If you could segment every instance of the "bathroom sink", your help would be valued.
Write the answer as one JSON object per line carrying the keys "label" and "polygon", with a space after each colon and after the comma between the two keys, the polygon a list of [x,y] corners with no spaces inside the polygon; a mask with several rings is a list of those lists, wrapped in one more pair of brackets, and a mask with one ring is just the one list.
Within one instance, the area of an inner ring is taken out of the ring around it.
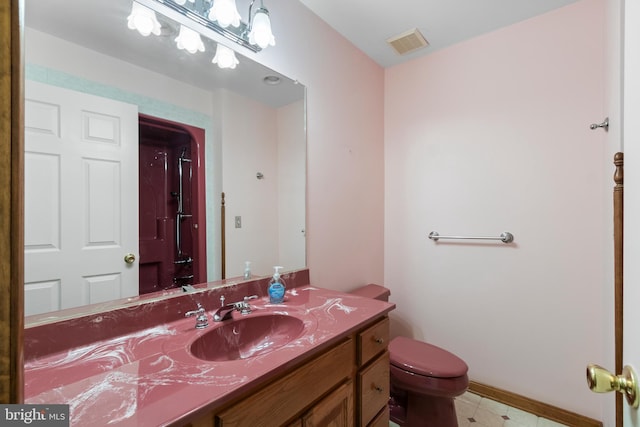
{"label": "bathroom sink", "polygon": [[190,349],[191,354],[200,359],[211,361],[227,361],[245,359],[267,353],[283,346],[300,336],[304,330],[304,321],[292,316],[279,314],[269,314],[226,321],[221,325],[201,336],[192,343]]}

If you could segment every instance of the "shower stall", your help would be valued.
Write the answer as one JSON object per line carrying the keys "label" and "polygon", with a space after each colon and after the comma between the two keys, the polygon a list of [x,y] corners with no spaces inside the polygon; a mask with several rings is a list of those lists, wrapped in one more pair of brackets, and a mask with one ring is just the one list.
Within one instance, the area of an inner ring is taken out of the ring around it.
{"label": "shower stall", "polygon": [[200,283],[206,281],[205,219],[204,212],[204,175],[203,164],[204,130],[189,126],[141,115],[139,122],[139,237],[140,248],[139,289],[141,294]]}

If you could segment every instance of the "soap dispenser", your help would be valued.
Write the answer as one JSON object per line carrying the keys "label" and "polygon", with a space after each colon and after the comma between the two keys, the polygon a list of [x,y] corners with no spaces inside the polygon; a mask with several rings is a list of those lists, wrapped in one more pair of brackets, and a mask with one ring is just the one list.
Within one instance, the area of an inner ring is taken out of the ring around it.
{"label": "soap dispenser", "polygon": [[250,266],[251,262],[250,261],[246,261],[245,264],[244,275],[244,279],[250,279],[251,277],[251,273]]}
{"label": "soap dispenser", "polygon": [[268,290],[269,298],[271,304],[279,304],[284,301],[285,289],[285,285],[283,280],[280,276],[280,270],[283,268],[280,266],[274,266],[274,273],[272,279],[270,279]]}

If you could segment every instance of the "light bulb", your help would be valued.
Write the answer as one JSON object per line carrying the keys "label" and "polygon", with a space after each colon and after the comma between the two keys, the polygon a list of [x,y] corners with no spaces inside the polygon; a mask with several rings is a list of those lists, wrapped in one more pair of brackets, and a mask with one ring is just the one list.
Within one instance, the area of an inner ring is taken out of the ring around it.
{"label": "light bulb", "polygon": [[239,62],[235,55],[235,52],[231,49],[221,44],[217,44],[216,54],[212,60],[212,63],[217,63],[218,67],[223,69],[225,68],[234,69]]}
{"label": "light bulb", "polygon": [[249,36],[249,41],[251,44],[260,46],[260,48],[264,49],[270,45],[275,47],[275,39],[272,33],[270,20],[267,9],[261,8],[256,11],[256,12],[253,18],[252,27]]}
{"label": "light bulb", "polygon": [[157,19],[154,11],[136,2],[133,2],[131,12],[127,19],[128,23],[128,28],[137,30],[141,35],[146,36],[150,35],[152,33],[159,36],[161,32],[161,26]]}
{"label": "light bulb", "polygon": [[214,0],[213,5],[210,10],[208,16],[210,20],[217,21],[222,28],[226,28],[230,25],[234,27],[239,27],[240,23],[240,18],[236,5],[235,0]]}
{"label": "light bulb", "polygon": [[197,51],[204,52],[205,48],[202,40],[199,33],[181,24],[178,38],[177,36],[175,40],[177,44],[178,49],[182,49],[186,50],[190,53],[196,53]]}

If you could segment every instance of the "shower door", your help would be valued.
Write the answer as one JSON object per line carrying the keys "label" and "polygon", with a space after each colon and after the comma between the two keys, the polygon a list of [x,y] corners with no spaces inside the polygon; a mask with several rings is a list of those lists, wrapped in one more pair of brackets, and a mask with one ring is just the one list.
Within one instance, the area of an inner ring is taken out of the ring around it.
{"label": "shower door", "polygon": [[137,195],[138,181],[138,113],[137,106],[27,80],[25,87],[25,313],[29,315],[138,295],[138,201]]}

